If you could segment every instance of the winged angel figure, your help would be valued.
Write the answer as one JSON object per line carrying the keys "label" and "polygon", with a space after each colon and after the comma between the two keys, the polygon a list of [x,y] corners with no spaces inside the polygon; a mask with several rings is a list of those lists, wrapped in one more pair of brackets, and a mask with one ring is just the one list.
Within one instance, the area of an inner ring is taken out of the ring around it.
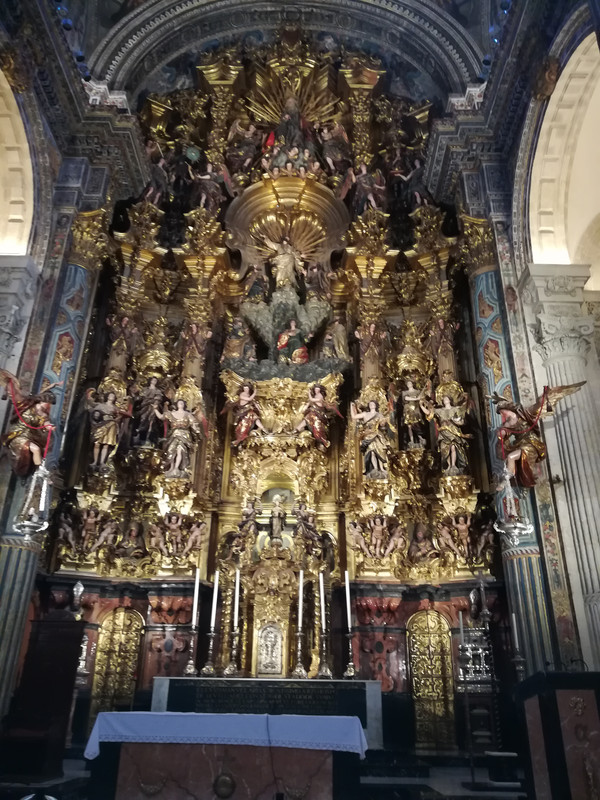
{"label": "winged angel figure", "polygon": [[500,454],[505,463],[506,469],[510,477],[514,477],[521,486],[531,488],[537,483],[533,470],[534,465],[546,458],[546,450],[539,426],[540,419],[552,413],[557,402],[579,390],[585,382],[549,388],[545,387],[543,394],[535,403],[527,407],[509,400],[495,393],[491,397],[502,420],[502,424],[496,432]]}

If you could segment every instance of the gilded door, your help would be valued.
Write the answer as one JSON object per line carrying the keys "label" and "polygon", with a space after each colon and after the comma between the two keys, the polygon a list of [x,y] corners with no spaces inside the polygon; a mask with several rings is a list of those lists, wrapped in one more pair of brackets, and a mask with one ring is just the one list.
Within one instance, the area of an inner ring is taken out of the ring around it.
{"label": "gilded door", "polygon": [[99,634],[92,689],[91,716],[92,723],[99,711],[108,711],[131,704],[135,690],[135,674],[138,663],[140,642],[143,625],[143,619],[139,613],[130,609],[118,608],[108,614],[102,623]]}
{"label": "gilded door", "polygon": [[409,664],[416,722],[416,740],[418,746],[439,749],[448,749],[455,745],[454,712],[454,692],[450,628],[448,623],[442,615],[434,611],[420,611],[411,617],[407,626]]}

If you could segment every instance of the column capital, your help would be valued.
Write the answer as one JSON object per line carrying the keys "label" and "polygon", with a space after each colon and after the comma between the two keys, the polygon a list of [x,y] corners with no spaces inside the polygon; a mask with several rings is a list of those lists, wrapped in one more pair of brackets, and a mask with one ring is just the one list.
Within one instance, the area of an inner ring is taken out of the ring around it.
{"label": "column capital", "polygon": [[538,293],[538,301],[545,310],[557,304],[579,304],[583,302],[583,290],[590,276],[590,265],[564,264],[532,264],[528,266],[529,276]]}
{"label": "column capital", "polygon": [[[536,343],[535,348],[542,358],[545,364],[555,359],[576,358],[586,360],[594,335],[594,317],[577,313],[556,315],[542,313],[537,316],[538,323],[533,332]],[[572,310],[576,311],[576,307]]]}

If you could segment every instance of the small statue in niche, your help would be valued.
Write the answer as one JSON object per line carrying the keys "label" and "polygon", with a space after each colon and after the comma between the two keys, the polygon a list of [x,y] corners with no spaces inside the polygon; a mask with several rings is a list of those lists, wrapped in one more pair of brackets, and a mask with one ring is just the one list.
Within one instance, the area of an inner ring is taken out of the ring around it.
{"label": "small statue in niche", "polygon": [[18,379],[6,370],[0,368],[0,382],[6,386],[12,403],[15,416],[7,433],[2,437],[1,442],[9,450],[11,468],[18,477],[26,478],[41,466],[51,433],[55,427],[50,421],[50,408],[57,401],[51,390],[57,386],[62,386],[62,382],[50,384],[42,393],[26,395],[22,392]]}
{"label": "small statue in niche", "polygon": [[402,422],[407,434],[409,448],[425,446],[425,439],[423,435],[423,420],[431,415],[431,408],[426,402],[426,391],[417,389],[414,384],[413,379],[407,378],[405,382],[406,388],[401,392],[402,408]]}
{"label": "small statue in niche", "polygon": [[366,325],[362,325],[355,331],[355,335],[360,343],[360,354],[361,378],[364,386],[370,381],[369,380],[382,378],[383,374],[382,367],[388,347],[388,334],[384,327],[379,323],[372,321]]}
{"label": "small statue in niche", "polygon": [[135,558],[141,558],[147,555],[147,551],[143,533],[143,525],[139,522],[134,522],[129,525],[128,533],[119,543],[116,548],[115,553],[116,557]]}
{"label": "small statue in niche", "polygon": [[333,412],[342,417],[336,405],[326,401],[326,391],[324,387],[318,383],[308,388],[308,401],[302,409],[303,417],[302,421],[297,425],[294,432],[298,433],[308,427],[317,442],[325,447],[329,447],[328,430],[329,413]]}
{"label": "small statue in niche", "polygon": [[283,544],[282,537],[286,521],[286,513],[283,507],[282,498],[278,493],[273,498],[273,504],[270,516],[270,544],[280,546]]}
{"label": "small statue in niche", "polygon": [[239,563],[240,558],[245,549],[245,541],[244,537],[239,530],[233,530],[226,533],[223,540],[221,551],[225,560],[235,563]]}
{"label": "small statue in niche", "polygon": [[182,366],[181,379],[192,378],[199,386],[204,373],[204,365],[207,345],[212,336],[212,332],[208,327],[204,327],[193,321],[189,321],[183,326],[178,343],[178,348],[182,358]]}
{"label": "small statue in niche", "polygon": [[233,412],[234,422],[234,437],[233,446],[237,447],[248,438],[252,431],[257,430],[267,434],[267,432],[261,420],[261,410],[256,398],[256,391],[252,383],[243,383],[239,389],[237,401],[234,405],[227,403],[222,413],[224,413],[231,407]]}
{"label": "small statue in niche", "polygon": [[381,208],[382,202],[384,200],[386,187],[385,180],[380,170],[378,170],[374,173],[369,172],[368,168],[365,162],[360,162],[357,173],[351,168],[349,168],[343,185],[340,191],[340,198],[344,199],[354,184],[356,188],[353,205],[355,213],[358,217],[362,214],[369,208],[377,210]]}
{"label": "small statue in niche", "polygon": [[242,519],[238,526],[240,534],[246,537],[250,537],[255,538],[259,531],[257,517],[262,511],[262,504],[255,498],[253,499],[248,499],[242,511]]}
{"label": "small statue in niche", "polygon": [[452,475],[462,474],[468,467],[468,442],[472,436],[463,432],[467,410],[466,402],[460,405],[453,405],[452,400],[446,393],[442,398],[442,405],[435,408],[433,412],[437,420],[438,436],[438,442],[442,463],[442,467],[445,474]]}
{"label": "small statue in niche", "polygon": [[288,324],[288,328],[278,335],[277,340],[278,361],[287,364],[304,364],[308,362],[309,358],[305,337],[298,327],[295,319],[291,319]]}
{"label": "small statue in niche", "polygon": [[317,530],[315,512],[309,508],[305,502],[301,500],[292,508],[292,514],[296,515],[297,523],[294,529],[293,535],[307,542],[319,542],[320,538]]}
{"label": "small statue in niche", "polygon": [[148,550],[157,550],[164,556],[168,558],[170,556],[166,546],[165,533],[161,525],[155,523],[149,524],[148,533]]}
{"label": "small statue in niche", "polygon": [[367,557],[372,556],[368,548],[364,535],[363,529],[357,521],[349,521],[347,530],[349,538],[354,549],[362,551]]}
{"label": "small statue in niche", "polygon": [[192,550],[200,550],[204,544],[208,534],[208,529],[207,524],[204,520],[194,522],[189,531],[188,539],[184,548],[181,554],[182,558],[189,554]]}
{"label": "small statue in niche", "polygon": [[447,321],[442,317],[438,317],[431,325],[429,330],[428,341],[429,349],[433,357],[437,364],[437,369],[439,380],[443,381],[454,378],[456,372],[454,342],[455,331],[459,328],[458,324],[451,321]]}
{"label": "small statue in niche", "polygon": [[136,400],[135,407],[135,414],[137,424],[134,439],[135,445],[156,445],[163,432],[158,429],[157,420],[154,411],[162,402],[164,397],[162,389],[158,385],[158,378],[154,376],[150,378],[146,387]]}
{"label": "small statue in niche", "polygon": [[103,546],[111,547],[115,544],[117,537],[120,533],[118,524],[116,521],[108,520],[102,529],[98,538],[89,552],[90,557],[97,549]]}
{"label": "small statue in niche", "polygon": [[371,554],[377,558],[382,558],[383,544],[387,534],[387,523],[385,519],[382,515],[376,515],[368,520],[368,524],[371,529]]}
{"label": "small statue in niche", "polygon": [[90,543],[96,539],[99,524],[101,520],[101,516],[98,508],[94,507],[90,507],[83,510],[82,515],[82,548],[83,552],[86,552]]}
{"label": "small statue in niche", "polygon": [[73,512],[64,507],[60,512],[58,522],[58,539],[63,542],[69,545],[74,555],[78,549],[78,544],[75,532],[76,525]]}
{"label": "small statue in niche", "polygon": [[333,321],[328,325],[325,331],[320,357],[324,359],[329,358],[335,358],[346,361],[351,360],[348,344],[348,340],[346,328],[342,321],[341,317],[335,317]]}
{"label": "small statue in niche", "polygon": [[425,524],[417,521],[408,550],[408,560],[412,563],[416,565],[439,557],[439,553],[431,540],[431,534],[429,533]]}
{"label": "small statue in niche", "polygon": [[445,518],[437,524],[437,537],[439,546],[441,551],[448,550],[455,554],[460,559],[465,558],[465,556],[457,547],[451,532],[451,522]]}
{"label": "small statue in niche", "polygon": [[252,264],[249,268],[243,280],[244,292],[244,302],[256,303],[265,301],[268,291],[268,281],[263,264]]}
{"label": "small statue in niche", "polygon": [[465,559],[469,557],[471,548],[470,541],[471,513],[458,512],[454,517],[452,521],[453,526],[457,533],[458,540],[462,555]]}
{"label": "small statue in niche", "polygon": [[406,527],[400,523],[396,523],[391,529],[388,543],[383,557],[388,557],[394,552],[398,552],[403,553],[406,548],[407,541],[406,536]]}
{"label": "small statue in niche", "polygon": [[331,280],[336,277],[334,272],[326,266],[320,263],[311,263],[306,270],[305,282],[307,299],[331,300]]}
{"label": "small statue in niche", "polygon": [[243,359],[247,361],[256,362],[257,358],[256,353],[256,347],[253,341],[248,327],[240,316],[235,316],[229,324],[221,357],[221,362],[231,359]]}
{"label": "small statue in niche", "polygon": [[168,433],[165,445],[164,458],[164,474],[166,478],[184,478],[189,476],[195,444],[195,440],[208,434],[208,427],[205,417],[198,411],[194,414],[187,410],[187,402],[181,398],[176,398],[175,403],[175,408],[171,411],[167,402],[163,412],[154,407],[154,413],[158,419],[166,421],[168,428]]}
{"label": "small statue in niche", "polygon": [[388,474],[388,455],[396,430],[390,420],[390,414],[385,415],[380,412],[378,401],[370,400],[365,411],[357,412],[356,405],[352,402],[350,407],[351,417],[358,425],[360,441],[360,447],[363,458],[363,471],[365,478],[379,480],[387,478]]}
{"label": "small statue in niche", "polygon": [[131,323],[128,316],[124,316],[119,319],[115,314],[106,318],[106,323],[108,327],[111,341],[111,347],[106,368],[107,375],[112,369],[122,376],[127,374],[128,368],[134,357],[143,346],[143,338],[136,325]]}
{"label": "small statue in niche", "polygon": [[116,392],[110,391],[105,394],[103,401],[99,401],[96,391],[91,389],[86,394],[87,404],[91,420],[91,437],[93,445],[93,460],[90,466],[91,469],[98,469],[104,467],[113,456],[119,444],[122,423],[125,418],[131,418],[131,413],[117,404]]}

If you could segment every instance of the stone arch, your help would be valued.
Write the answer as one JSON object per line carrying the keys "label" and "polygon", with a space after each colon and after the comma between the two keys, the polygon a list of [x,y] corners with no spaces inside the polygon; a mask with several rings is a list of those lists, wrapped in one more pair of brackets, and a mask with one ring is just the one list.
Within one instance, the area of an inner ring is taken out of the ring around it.
{"label": "stone arch", "polygon": [[441,8],[411,0],[393,4],[383,0],[344,0],[343,7],[328,0],[316,5],[303,0],[292,5],[275,6],[265,0],[182,0],[175,6],[168,0],[155,0],[144,5],[120,21],[96,48],[90,60],[90,68],[97,79],[108,81],[113,89],[127,88],[134,93],[141,77],[169,60],[187,48],[242,35],[259,27],[264,30],[276,31],[285,20],[297,22],[307,31],[320,31],[331,28],[331,33],[357,33],[384,51],[397,54],[422,69],[422,62],[429,61],[450,92],[462,93],[468,83],[474,80],[480,71],[483,54],[475,42],[453,17]]}
{"label": "stone arch", "polygon": [[32,160],[26,132],[18,105],[8,80],[4,73],[0,72],[0,256],[26,255],[29,249],[34,209],[34,188]]}
{"label": "stone arch", "polygon": [[[529,223],[532,261],[543,264],[564,264],[577,263],[583,248],[588,252],[590,229],[600,211],[597,188],[600,183],[600,161],[597,154],[597,132],[600,128],[600,54],[595,33],[590,33],[577,47],[564,65],[555,89],[547,104],[536,143],[530,179]],[[600,246],[595,256],[598,262],[596,279],[600,281]]]}

